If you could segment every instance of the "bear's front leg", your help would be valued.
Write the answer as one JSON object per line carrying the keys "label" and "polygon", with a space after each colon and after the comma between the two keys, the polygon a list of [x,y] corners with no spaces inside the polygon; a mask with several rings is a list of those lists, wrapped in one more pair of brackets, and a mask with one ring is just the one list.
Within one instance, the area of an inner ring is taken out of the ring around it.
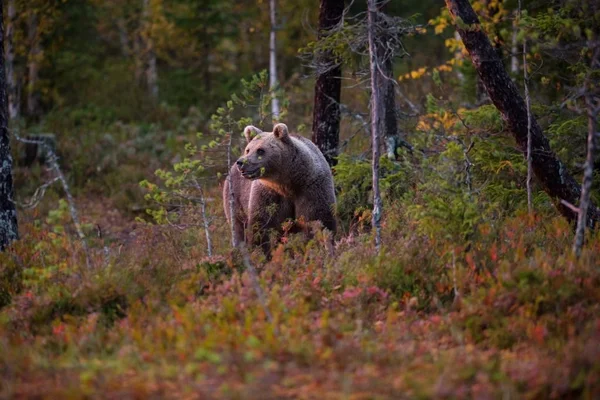
{"label": "bear's front leg", "polygon": [[262,248],[266,256],[269,256],[271,248],[271,233],[275,232],[279,236],[282,231],[282,225],[285,220],[289,218],[294,218],[293,209],[293,203],[285,197],[264,185],[259,181],[254,181],[252,187],[250,199],[249,214],[249,225],[247,242]]}

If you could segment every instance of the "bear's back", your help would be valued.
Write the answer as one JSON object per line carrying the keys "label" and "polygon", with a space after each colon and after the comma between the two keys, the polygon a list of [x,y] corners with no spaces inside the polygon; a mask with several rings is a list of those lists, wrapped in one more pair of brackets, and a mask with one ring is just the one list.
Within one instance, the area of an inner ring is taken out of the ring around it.
{"label": "bear's back", "polygon": [[302,136],[298,135],[290,135],[291,138],[294,144],[299,150],[308,159],[306,160],[313,168],[313,174],[320,175],[331,175],[330,167],[322,153],[318,147],[310,140]]}

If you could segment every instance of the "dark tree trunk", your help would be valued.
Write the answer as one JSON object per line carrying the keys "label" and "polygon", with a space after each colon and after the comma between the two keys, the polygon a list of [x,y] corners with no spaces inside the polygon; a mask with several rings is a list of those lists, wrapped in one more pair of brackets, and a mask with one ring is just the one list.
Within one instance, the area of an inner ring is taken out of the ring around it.
{"label": "dark tree trunk", "polygon": [[[337,63],[330,52],[325,52],[317,55],[317,78],[315,88],[312,141],[317,145],[324,155],[330,166],[334,166],[337,162],[339,139],[340,116],[341,70],[342,65],[338,64],[331,68],[331,65]],[[319,39],[324,37],[342,21],[344,6],[344,0],[320,0]],[[324,66],[328,67],[321,71]]]}
{"label": "dark tree trunk", "polygon": [[12,177],[12,160],[10,146],[8,127],[8,106],[7,85],[5,71],[4,46],[5,36],[4,37],[3,10],[0,6],[0,251],[4,250],[8,244],[18,238],[18,229],[15,205],[13,201],[14,197],[14,193]]}
{"label": "dark tree trunk", "polygon": [[[491,100],[500,112],[521,150],[525,153],[527,148],[528,126],[527,110],[525,102],[506,70],[497,52],[492,46],[487,36],[481,29],[478,18],[468,0],[445,0],[456,27]],[[551,150],[549,142],[533,115],[531,121],[531,152],[533,172],[544,190],[553,200],[560,213],[571,221],[577,221],[577,213],[567,206],[561,203],[561,199],[572,204],[577,204],[581,194],[581,187],[567,171],[565,166]],[[600,220],[600,212],[594,205],[590,204],[587,222],[591,226]]]}

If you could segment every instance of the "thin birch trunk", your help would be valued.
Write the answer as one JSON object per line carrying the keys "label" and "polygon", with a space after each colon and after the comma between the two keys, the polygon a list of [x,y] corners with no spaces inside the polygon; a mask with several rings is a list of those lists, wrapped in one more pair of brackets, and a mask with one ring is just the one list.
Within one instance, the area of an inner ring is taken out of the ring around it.
{"label": "thin birch trunk", "polygon": [[232,157],[231,153],[232,149],[232,138],[234,134],[230,133],[227,148],[227,168],[228,174],[227,179],[227,183],[229,190],[229,200],[228,198],[229,213],[231,217],[230,220],[231,240],[233,248],[237,248],[239,244],[236,237],[235,230],[235,226],[236,214],[234,213],[235,207],[235,201],[233,185],[231,171],[232,161]]}
{"label": "thin birch trunk", "polygon": [[210,233],[210,222],[208,218],[206,206],[206,200],[204,195],[204,191],[202,187],[198,181],[194,180],[194,187],[198,190],[200,197],[200,201],[201,211],[203,222],[203,226],[207,243],[207,253],[209,257],[212,257],[212,241]]}
{"label": "thin birch trunk", "polygon": [[271,24],[270,39],[270,59],[269,66],[271,99],[271,103],[272,117],[273,121],[278,121],[280,113],[279,101],[275,94],[275,90],[277,86],[277,72],[276,49],[276,0],[270,0],[270,20]]}
{"label": "thin birch trunk", "polygon": [[[459,66],[458,65],[454,68],[458,80],[461,85],[465,83],[465,77],[463,73],[460,70]],[[461,49],[457,47],[457,50],[455,51],[454,58],[458,60],[463,60],[463,55]],[[457,31],[455,31],[454,36],[455,40],[460,43],[461,39],[460,36]]]}
{"label": "thin birch trunk", "polygon": [[375,232],[375,242],[376,250],[379,251],[381,246],[381,221],[382,203],[380,194],[379,179],[379,148],[380,150],[379,132],[381,124],[380,107],[380,96],[379,92],[382,79],[381,78],[379,62],[377,52],[375,33],[375,25],[377,21],[377,0],[368,0],[368,36],[370,63],[371,85],[371,128],[372,162],[372,184],[373,200],[372,225]]}
{"label": "thin birch trunk", "polygon": [[[527,171],[526,186],[527,196],[528,212],[530,215],[533,213],[532,194],[531,181],[532,183],[532,159],[531,154],[532,138],[532,134],[531,130],[532,126],[531,107],[531,102],[529,88],[529,81],[527,59],[527,40],[523,39],[523,66],[524,84],[525,98],[527,117],[527,147],[526,151]],[[513,31],[513,42],[516,50],[516,28]],[[518,5],[518,16],[521,17],[521,1],[519,0]],[[513,59],[514,57],[514,51],[513,53]]]}
{"label": "thin birch trunk", "polygon": [[152,99],[157,100],[159,92],[158,83],[158,78],[156,54],[155,52],[151,29],[152,21],[152,6],[149,0],[143,0],[143,10],[142,17],[144,29],[144,49],[145,70],[147,90]]}
{"label": "thin birch trunk", "polygon": [[16,209],[14,201],[14,191],[12,175],[12,160],[8,126],[8,100],[5,70],[4,49],[4,44],[5,38],[4,33],[3,10],[0,6],[0,251],[2,251],[13,241],[18,239],[18,227]]}
{"label": "thin birch trunk", "polygon": [[598,136],[600,136],[597,125],[598,107],[594,105],[594,102],[591,95],[586,95],[585,99],[587,108],[588,122],[587,154],[584,169],[584,173],[581,196],[574,243],[573,250],[577,257],[580,256],[585,237],[586,222],[590,201],[591,188],[593,179],[594,162],[595,152],[597,145]]}
{"label": "thin birch trunk", "polygon": [[393,71],[393,60],[390,56],[383,60],[382,61],[384,72],[386,76],[383,79],[384,89],[383,98],[383,121],[385,144],[385,148],[388,159],[395,160],[397,155],[396,152],[400,144],[400,140],[398,130],[395,95],[395,85]]}
{"label": "thin birch trunk", "polygon": [[[518,26],[516,18],[512,25],[511,48],[511,72],[516,76],[519,71],[519,62],[517,54],[518,50]],[[519,7],[519,15],[520,13],[520,5]]]}
{"label": "thin birch trunk", "polygon": [[[586,109],[588,118],[588,131],[586,160],[584,168],[584,174],[577,221],[573,250],[576,256],[580,256],[585,237],[585,230],[588,224],[588,211],[590,207],[590,199],[594,170],[595,153],[600,135],[598,131],[597,118],[600,111],[600,105],[598,102],[598,93],[593,93],[593,86],[588,75],[586,82],[587,92],[585,96]],[[597,70],[600,66],[600,46],[595,47],[590,65],[590,70]]]}
{"label": "thin birch trunk", "polygon": [[6,73],[8,97],[8,111],[10,120],[17,119],[19,116],[19,105],[20,103],[19,94],[15,71],[15,52],[13,40],[14,40],[14,34],[16,14],[15,0],[9,0],[7,6],[7,19],[5,51],[6,57]]}

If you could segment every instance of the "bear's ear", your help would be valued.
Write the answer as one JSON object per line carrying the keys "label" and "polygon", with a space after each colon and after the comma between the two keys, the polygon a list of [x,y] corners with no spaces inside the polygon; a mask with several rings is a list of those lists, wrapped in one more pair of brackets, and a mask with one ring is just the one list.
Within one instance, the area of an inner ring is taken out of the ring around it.
{"label": "bear's ear", "polygon": [[244,131],[244,135],[248,143],[249,142],[256,136],[263,132],[259,129],[251,125],[245,127]]}
{"label": "bear's ear", "polygon": [[279,123],[274,126],[273,131],[273,135],[274,133],[275,137],[282,141],[286,141],[289,139],[289,135],[288,128],[284,123]]}

